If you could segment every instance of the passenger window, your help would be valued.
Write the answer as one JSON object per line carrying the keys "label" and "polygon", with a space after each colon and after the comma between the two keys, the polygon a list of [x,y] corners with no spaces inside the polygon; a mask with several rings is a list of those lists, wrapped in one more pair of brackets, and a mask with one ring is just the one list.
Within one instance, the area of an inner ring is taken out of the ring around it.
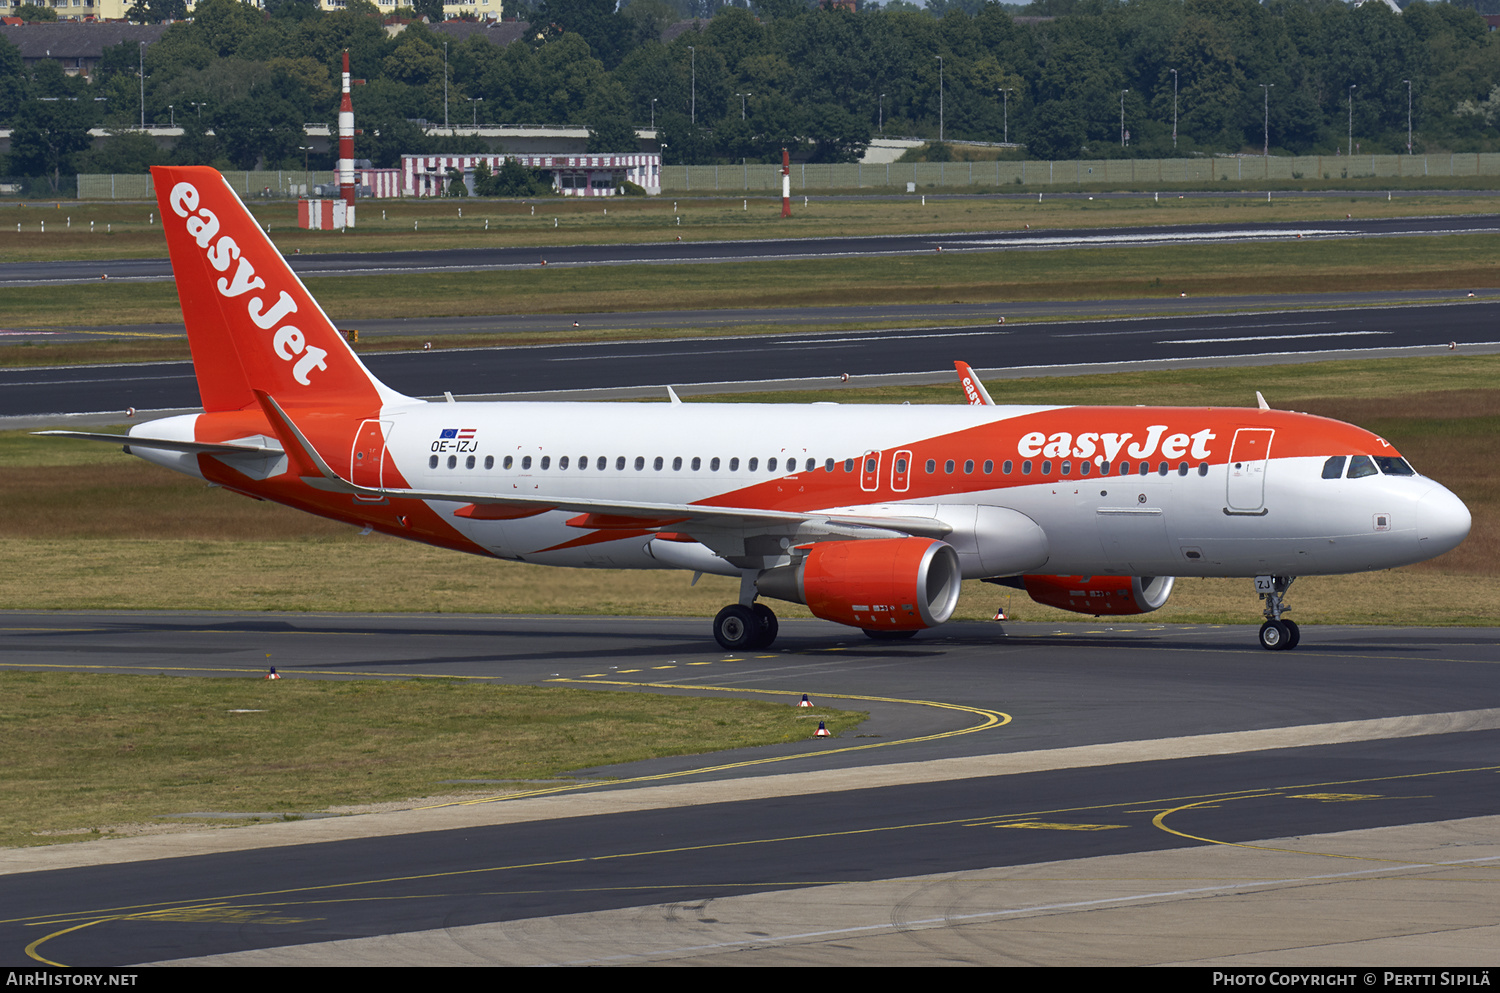
{"label": "passenger window", "polygon": [[615,467],[617,471],[622,471],[625,469],[626,461],[625,457],[621,456],[617,457]]}
{"label": "passenger window", "polygon": [[1072,465],[1071,461],[1065,460],[1060,464],[1060,475],[1067,476],[1071,474]]}
{"label": "passenger window", "polygon": [[672,465],[673,471],[680,471],[682,467],[683,463],[682,457],[674,457],[673,463]]}
{"label": "passenger window", "polygon": [[1012,460],[1006,460],[1002,466],[1002,470],[1003,474],[1008,475],[1012,474],[1014,466]]}
{"label": "passenger window", "polygon": [[1149,475],[1150,471],[1150,467],[1148,462],[1141,462],[1139,465],[1139,475],[1144,476]]}
{"label": "passenger window", "polygon": [[1170,467],[1168,462],[1163,461],[1159,463],[1158,470],[1158,474],[1162,476],[1168,475]]}
{"label": "passenger window", "polygon": [[456,456],[450,455],[447,460],[447,469],[455,469],[457,461]]}
{"label": "passenger window", "polygon": [[[877,466],[877,459],[873,458],[865,458],[864,471],[867,473],[872,473],[876,472]],[[774,459],[773,461],[772,467],[774,470]]]}
{"label": "passenger window", "polygon": [[494,456],[486,456],[484,466],[487,471],[493,469],[494,463]]}
{"label": "passenger window", "polygon": [[843,470],[847,473],[852,473],[854,470],[854,459],[850,458],[845,460],[843,464]]}
{"label": "passenger window", "polygon": [[702,461],[700,457],[693,457],[691,464],[692,471],[696,472],[700,470]]}
{"label": "passenger window", "polygon": [[768,459],[767,466],[767,472],[776,472],[777,460],[775,457]]}
{"label": "passenger window", "polygon": [[1053,470],[1053,464],[1051,460],[1045,460],[1042,464],[1042,475],[1050,475]]}
{"label": "passenger window", "polygon": [[964,464],[964,470],[965,474],[972,474],[974,470],[974,464],[973,460],[966,460]]}
{"label": "passenger window", "polygon": [[1101,461],[1099,469],[1101,475],[1109,475],[1111,462],[1107,461]]}
{"label": "passenger window", "polygon": [[1327,479],[1335,479],[1342,478],[1347,456],[1332,456],[1326,460],[1322,470],[1322,478]]}
{"label": "passenger window", "polygon": [[747,471],[754,472],[757,470],[758,462],[758,458],[752,458],[748,460],[747,467]]}
{"label": "passenger window", "polygon": [[569,457],[565,456],[559,458],[558,466],[560,470],[566,470],[569,466]]}
{"label": "passenger window", "polygon": [[1021,470],[1023,475],[1028,475],[1032,473],[1033,464],[1031,460],[1026,460],[1022,462]]}
{"label": "passenger window", "polygon": [[530,455],[523,457],[521,469],[525,470],[531,470],[532,458]]}
{"label": "passenger window", "polygon": [[596,469],[602,471],[606,470],[608,462],[606,457],[600,457],[597,458]]}
{"label": "passenger window", "polygon": [[983,472],[987,475],[992,474],[994,470],[994,464],[992,460],[986,460],[983,465]]}
{"label": "passenger window", "polygon": [[1377,474],[1378,471],[1370,457],[1365,455],[1356,455],[1351,458],[1348,474],[1348,478],[1360,478]]}
{"label": "passenger window", "polygon": [[544,471],[549,469],[551,460],[549,456],[543,456],[540,461],[540,469]]}
{"label": "passenger window", "polygon": [[1081,461],[1079,465],[1079,471],[1082,476],[1087,476],[1091,474],[1092,468],[1092,463],[1085,461]]}
{"label": "passenger window", "polygon": [[634,462],[634,467],[636,471],[644,471],[645,463],[644,457],[637,456]]}
{"label": "passenger window", "polygon": [[1180,462],[1178,468],[1178,475],[1184,477],[1188,475],[1189,471],[1189,464],[1186,462]]}
{"label": "passenger window", "polygon": [[1208,475],[1209,467],[1206,462],[1201,462],[1198,467],[1198,474],[1202,477]]}
{"label": "passenger window", "polygon": [[826,472],[833,473],[835,466],[835,461],[831,458],[827,458],[824,468]]}
{"label": "passenger window", "polygon": [[435,469],[438,467],[439,459],[438,455],[434,455],[430,457],[429,464],[429,469]]}
{"label": "passenger window", "polygon": [[505,456],[503,463],[503,468],[506,470],[510,470],[513,465],[513,456]]}
{"label": "passenger window", "polygon": [[903,474],[907,472],[907,462],[905,458],[898,458],[896,461],[896,472]]}
{"label": "passenger window", "polygon": [[926,473],[931,474],[935,473],[936,469],[936,464],[935,460],[931,459],[927,460],[925,465]]}
{"label": "passenger window", "polygon": [[729,467],[729,471],[736,472],[739,470],[740,460],[736,457],[730,459]]}
{"label": "passenger window", "polygon": [[714,472],[718,472],[720,468],[720,461],[719,457],[713,457],[710,462],[710,471]]}
{"label": "passenger window", "polygon": [[476,462],[476,456],[471,455],[466,458],[466,468],[471,469],[475,468]]}
{"label": "passenger window", "polygon": [[658,456],[653,459],[653,469],[656,471],[661,471],[664,467],[664,457]]}
{"label": "passenger window", "polygon": [[944,469],[945,473],[950,474],[954,472],[955,468],[955,464],[954,460],[947,460],[944,464]]}

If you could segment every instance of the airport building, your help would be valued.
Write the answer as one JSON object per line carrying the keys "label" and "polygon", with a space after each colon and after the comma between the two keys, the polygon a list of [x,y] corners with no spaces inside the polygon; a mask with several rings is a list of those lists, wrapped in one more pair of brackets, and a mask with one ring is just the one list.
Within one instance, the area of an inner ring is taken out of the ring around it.
{"label": "airport building", "polygon": [[[550,173],[554,187],[564,196],[613,196],[624,182],[629,181],[655,196],[661,189],[661,157],[659,153],[632,153],[628,154],[522,154],[513,156],[525,166]],[[453,178],[461,175],[470,195],[475,191],[475,170],[482,163],[494,174],[510,156],[499,154],[434,155],[403,155],[400,170],[359,170],[358,186],[369,187],[374,196],[438,197],[445,194]],[[380,173],[399,173],[396,182]],[[399,189],[397,193],[381,193],[394,188]]]}

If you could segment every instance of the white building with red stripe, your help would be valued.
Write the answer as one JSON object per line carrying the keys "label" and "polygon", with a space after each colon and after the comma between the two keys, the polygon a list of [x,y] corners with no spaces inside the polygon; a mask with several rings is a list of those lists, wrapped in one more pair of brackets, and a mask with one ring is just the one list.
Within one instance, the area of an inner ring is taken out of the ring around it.
{"label": "white building with red stripe", "polygon": [[[494,174],[509,157],[528,167],[550,173],[554,187],[565,196],[615,196],[624,180],[634,183],[653,195],[661,192],[661,157],[659,153],[634,153],[629,154],[522,154],[511,156],[500,154],[410,155],[402,156],[400,195],[418,197],[439,197],[447,191],[453,169],[462,175],[470,193],[474,193],[474,170],[483,162]],[[382,196],[376,183],[361,179],[361,185],[369,185],[375,197]],[[366,175],[387,170],[363,170],[361,174]]]}

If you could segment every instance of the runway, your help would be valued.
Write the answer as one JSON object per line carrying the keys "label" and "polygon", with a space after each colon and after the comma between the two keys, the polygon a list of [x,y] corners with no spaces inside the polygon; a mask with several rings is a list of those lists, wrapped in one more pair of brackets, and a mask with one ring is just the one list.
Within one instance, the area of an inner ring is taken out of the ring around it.
{"label": "runway", "polygon": [[748,692],[790,704],[804,691],[819,702],[871,711],[859,737],[581,771],[579,787],[491,803],[0,853],[0,942],[9,964],[107,965],[179,960],[250,964],[508,964],[805,962],[823,964],[1271,962],[1493,963],[1500,902],[1495,900],[1500,794],[1488,787],[1500,765],[1499,630],[1306,627],[1300,650],[1282,656],[1254,648],[1253,627],[952,624],[892,648],[819,621],[785,621],[779,652],[741,657],[711,651],[705,619],[12,613],[0,617],[0,655],[6,666],[206,674],[254,679],[269,652],[287,678],[467,678],[669,692]]}
{"label": "runway", "polygon": [[[1079,320],[885,328],[877,330],[659,339],[514,347],[366,353],[362,358],[374,374],[405,395],[440,398],[447,391],[466,399],[601,398],[664,394],[668,384],[687,394],[773,388],[827,390],[820,398],[835,400],[846,375],[851,385],[942,381],[952,376],[952,361],[961,358],[987,377],[1096,372],[1153,366],[1248,364],[1492,351],[1499,346],[1500,299],[1451,295],[1445,303],[1141,317],[1101,321]],[[0,369],[0,418],[89,414],[192,409],[200,403],[189,362]]]}
{"label": "runway", "polygon": [[[1069,248],[1149,246],[1382,237],[1428,237],[1493,232],[1500,228],[1500,215],[1482,214],[1432,217],[1356,219],[1314,223],[1292,222],[1237,224],[1154,225],[1119,227],[735,241],[665,241],[645,244],[514,247],[497,244],[491,247],[442,250],[288,255],[287,263],[302,278],[505,270],[536,267],[545,259],[547,267],[738,262],[894,256],[950,251],[1043,251]],[[95,283],[105,274],[110,281],[157,282],[172,279],[167,258],[0,263],[0,288]]]}

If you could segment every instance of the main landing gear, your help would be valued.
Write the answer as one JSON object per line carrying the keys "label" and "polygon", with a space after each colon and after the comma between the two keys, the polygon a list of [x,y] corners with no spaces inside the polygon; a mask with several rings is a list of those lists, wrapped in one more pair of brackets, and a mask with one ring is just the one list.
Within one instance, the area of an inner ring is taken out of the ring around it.
{"label": "main landing gear", "polygon": [[1276,576],[1258,576],[1255,580],[1256,592],[1265,604],[1264,615],[1266,619],[1259,631],[1259,639],[1262,647],[1268,650],[1289,650],[1295,648],[1300,640],[1300,630],[1296,622],[1281,616],[1289,609],[1284,602],[1284,595],[1296,577]]}
{"label": "main landing gear", "polygon": [[748,606],[736,603],[725,607],[716,616],[713,627],[715,639],[726,651],[749,651],[769,648],[775,641],[779,627],[776,615],[765,605],[757,603]]}

